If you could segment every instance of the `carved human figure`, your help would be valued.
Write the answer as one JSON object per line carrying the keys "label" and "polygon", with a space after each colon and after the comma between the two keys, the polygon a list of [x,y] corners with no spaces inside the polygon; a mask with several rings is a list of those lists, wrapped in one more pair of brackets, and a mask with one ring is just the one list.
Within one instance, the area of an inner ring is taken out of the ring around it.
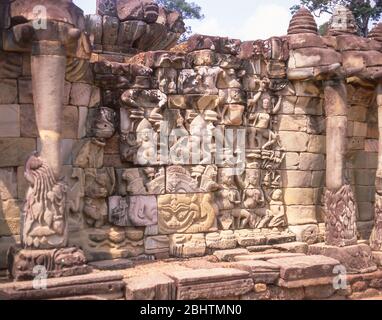
{"label": "carved human figure", "polygon": [[[279,137],[273,130],[272,125],[272,115],[277,114],[281,108],[282,99],[281,95],[275,105],[273,100],[266,90],[270,83],[269,79],[265,79],[260,82],[260,88],[258,93],[254,97],[248,101],[249,111],[250,113],[249,118],[248,141],[248,149],[254,149],[258,148],[267,149],[278,143]],[[262,100],[262,110],[257,111],[257,105],[261,98]],[[265,138],[267,142],[264,141]]]}
{"label": "carved human figure", "polygon": [[259,208],[264,206],[265,200],[264,193],[261,188],[260,183],[261,174],[259,169],[247,169],[246,172],[245,185],[244,183],[243,189],[244,189],[242,198],[243,202],[245,208],[250,209],[254,209]]}
{"label": "carved human figure", "polygon": [[276,189],[272,194],[270,204],[270,208],[267,212],[267,216],[269,217],[269,221],[267,225],[270,228],[274,228],[281,227],[285,226],[285,209],[283,201],[283,193],[281,189]]}
{"label": "carved human figure", "polygon": [[154,132],[152,126],[148,120],[143,119],[137,128],[137,142],[140,146],[138,150],[137,155],[136,162],[141,165],[151,165],[157,163],[157,141],[158,137],[156,132]]}
{"label": "carved human figure", "polygon": [[246,210],[241,208],[242,197],[238,188],[235,182],[235,177],[232,169],[223,169],[220,174],[220,189],[217,193],[217,200],[218,206],[222,214],[228,214],[233,217],[234,221],[234,228],[244,228],[250,223],[251,219],[251,214]]}

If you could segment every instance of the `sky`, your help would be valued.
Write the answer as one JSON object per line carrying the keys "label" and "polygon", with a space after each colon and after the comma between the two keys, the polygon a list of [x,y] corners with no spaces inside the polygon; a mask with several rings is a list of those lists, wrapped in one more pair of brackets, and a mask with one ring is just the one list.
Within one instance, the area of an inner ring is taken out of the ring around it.
{"label": "sky", "polygon": [[[225,36],[245,40],[267,39],[272,36],[281,36],[286,34],[291,16],[289,8],[295,4],[299,4],[299,0],[190,0],[201,6],[205,18],[200,21],[190,20],[185,23],[191,26],[194,33],[204,34],[214,36]],[[74,0],[72,1],[84,10],[86,14],[94,14],[96,9],[96,0]],[[315,19],[319,25],[329,20],[327,15]]]}

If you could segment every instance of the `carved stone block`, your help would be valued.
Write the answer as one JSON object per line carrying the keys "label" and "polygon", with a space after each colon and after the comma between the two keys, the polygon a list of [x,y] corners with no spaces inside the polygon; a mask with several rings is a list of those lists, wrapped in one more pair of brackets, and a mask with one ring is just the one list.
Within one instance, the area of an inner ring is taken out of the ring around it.
{"label": "carved stone block", "polygon": [[97,14],[101,16],[105,15],[114,16],[116,15],[116,0],[97,0],[96,6],[97,8]]}
{"label": "carved stone block", "polygon": [[236,230],[235,232],[235,236],[240,246],[245,247],[263,245],[267,244],[266,243],[266,237],[257,230],[248,229],[245,229],[241,230]]}
{"label": "carved stone block", "polygon": [[130,196],[125,198],[117,196],[112,196],[114,197],[109,197],[109,221],[114,225],[123,227],[130,226],[147,226],[156,225],[158,221],[158,213],[156,197],[150,196]]}
{"label": "carved stone block", "polygon": [[156,71],[156,76],[158,81],[159,87],[159,89],[163,92],[167,94],[176,94],[177,92],[177,70],[172,68],[158,68]]}
{"label": "carved stone block", "polygon": [[174,257],[183,258],[200,257],[205,255],[206,251],[206,243],[204,234],[174,234],[169,237],[170,243],[170,255]]}
{"label": "carved stone block", "polygon": [[75,154],[74,165],[83,168],[100,168],[103,166],[104,152],[105,142],[93,138],[91,139],[86,139],[76,146],[74,152]]}
{"label": "carved stone block", "polygon": [[170,243],[168,236],[153,236],[151,237],[146,237],[145,240],[145,253],[148,254],[164,254],[169,253]]}
{"label": "carved stone block", "polygon": [[47,250],[21,250],[11,247],[11,248],[8,254],[8,269],[11,276],[14,280],[19,281],[32,280],[36,278],[36,268],[40,268],[45,271],[48,278],[65,277],[90,273],[91,269],[86,265],[87,261],[85,256],[82,250],[77,248],[67,248]]}
{"label": "carved stone block", "polygon": [[103,45],[114,45],[117,43],[119,24],[119,20],[117,17],[109,16],[105,16],[107,15],[103,16],[103,34],[102,41]]}
{"label": "carved stone block", "polygon": [[116,114],[114,110],[104,107],[99,108],[94,108],[90,109],[87,121],[87,132],[88,136],[99,138],[106,138],[106,139],[110,138],[114,135],[115,131],[116,121]]}
{"label": "carved stone block", "polygon": [[119,27],[119,29],[117,43],[120,46],[130,48],[134,47],[135,42],[142,37],[144,33],[145,33],[147,28],[147,24],[145,22],[136,20],[137,21],[126,21],[121,23]]}
{"label": "carved stone block", "polygon": [[127,194],[132,195],[157,195],[165,193],[165,181],[164,168],[149,167],[145,168],[117,169],[118,186],[118,190],[119,194],[123,196]]}
{"label": "carved stone block", "polygon": [[206,244],[208,249],[219,250],[233,249],[236,248],[237,244],[237,240],[235,236],[233,231],[229,230],[224,230],[226,231],[222,231],[213,233],[208,233],[206,236]]}
{"label": "carved stone block", "polygon": [[211,68],[207,67],[200,67],[193,69],[185,69],[180,72],[178,79],[178,89],[180,93],[185,94],[203,94],[214,95],[218,94],[218,90],[216,86],[217,78],[219,73],[221,69],[215,67]]}
{"label": "carved stone block", "polygon": [[22,75],[22,55],[13,53],[8,53],[1,51],[0,52],[0,78],[16,79]]}
{"label": "carved stone block", "polygon": [[115,186],[115,177],[114,168],[105,168],[100,169],[88,168],[85,169],[85,184],[86,196],[95,199],[101,198],[105,198],[112,194],[114,190]]}
{"label": "carved stone block", "polygon": [[217,208],[213,200],[213,195],[209,193],[204,194],[182,194],[162,195],[158,197],[159,223],[159,230],[160,234],[189,233],[195,233],[211,231],[216,223]]}
{"label": "carved stone block", "polygon": [[214,191],[218,189],[217,178],[217,169],[215,165],[204,166],[200,165],[200,166],[189,167],[173,166],[168,167],[166,171],[166,192],[169,193],[179,194],[184,193],[207,192]]}

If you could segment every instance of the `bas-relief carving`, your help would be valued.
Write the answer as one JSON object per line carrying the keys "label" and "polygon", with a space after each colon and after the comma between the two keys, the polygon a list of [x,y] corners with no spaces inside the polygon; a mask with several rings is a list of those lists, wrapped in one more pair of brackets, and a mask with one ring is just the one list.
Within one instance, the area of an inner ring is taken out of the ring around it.
{"label": "bas-relief carving", "polygon": [[109,198],[109,219],[110,223],[114,225],[123,227],[130,226],[134,226],[139,227],[156,225],[158,221],[158,216],[157,201],[155,196],[132,196],[124,197],[114,196]]}
{"label": "bas-relief carving", "polygon": [[213,194],[209,193],[202,194],[171,194],[158,196],[158,221],[160,234],[189,233],[208,232],[215,228],[216,221],[216,217],[218,209],[215,204]]}
{"label": "bas-relief carving", "polygon": [[67,243],[67,218],[65,208],[67,193],[67,185],[63,182],[56,179],[52,170],[43,159],[37,155],[33,155],[28,160],[25,167],[25,179],[29,182],[30,186],[27,193],[24,210],[23,243],[26,248],[45,249],[65,247]]}
{"label": "bas-relief carving", "polygon": [[88,136],[104,139],[110,138],[114,135],[115,131],[115,127],[116,115],[114,110],[104,107],[98,108],[90,109],[88,117],[87,130]]}
{"label": "bas-relief carving", "polygon": [[166,192],[178,194],[183,193],[210,192],[214,191],[218,189],[217,178],[217,168],[215,165],[211,165],[205,166],[200,165],[191,167],[173,166],[167,167],[166,172]]}
{"label": "bas-relief carving", "polygon": [[206,234],[206,245],[208,249],[219,250],[232,249],[236,248],[237,244],[237,239],[235,236],[234,232],[231,230],[222,230],[224,231],[215,232]]}
{"label": "bas-relief carving", "polygon": [[92,139],[87,139],[80,143],[79,148],[74,160],[74,166],[82,168],[100,168],[103,166],[104,152],[104,148],[106,144],[104,141],[94,138],[90,138]]}
{"label": "bas-relief carving", "polygon": [[205,236],[202,232],[202,234],[175,234],[170,236],[170,255],[175,257],[184,258],[197,257],[204,256],[206,252],[206,243]]}
{"label": "bas-relief carving", "polygon": [[143,168],[117,169],[118,187],[118,191],[120,195],[157,195],[165,193],[165,171],[164,167],[145,167]]}

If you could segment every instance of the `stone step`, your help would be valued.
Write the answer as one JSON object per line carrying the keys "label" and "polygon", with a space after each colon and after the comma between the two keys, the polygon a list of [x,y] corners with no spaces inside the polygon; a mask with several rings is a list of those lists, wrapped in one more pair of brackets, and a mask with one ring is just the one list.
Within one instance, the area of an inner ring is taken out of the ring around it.
{"label": "stone step", "polygon": [[114,260],[107,260],[92,262],[89,263],[89,265],[96,269],[101,270],[123,270],[134,267],[134,262],[128,259],[116,259]]}
{"label": "stone step", "polygon": [[233,258],[234,261],[238,261],[255,260],[268,260],[282,258],[290,258],[304,256],[306,255],[299,253],[256,253],[254,254],[242,255],[238,255]]}

